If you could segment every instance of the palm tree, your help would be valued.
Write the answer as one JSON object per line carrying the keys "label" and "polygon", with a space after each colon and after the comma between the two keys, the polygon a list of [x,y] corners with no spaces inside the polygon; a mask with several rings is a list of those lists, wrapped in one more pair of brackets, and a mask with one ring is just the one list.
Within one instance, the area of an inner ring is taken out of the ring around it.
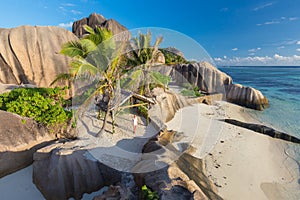
{"label": "palm tree", "polygon": [[156,63],[157,58],[161,53],[158,48],[162,41],[164,37],[158,37],[155,41],[154,46],[151,45],[152,37],[151,32],[149,31],[145,34],[139,33],[139,36],[132,38],[130,43],[131,47],[131,51],[126,55],[126,65],[131,67],[132,70],[130,74],[130,78],[127,78],[127,81],[124,81],[123,87],[127,87],[132,89],[132,85],[137,85],[137,82],[142,84],[140,92],[143,96],[144,95],[150,96],[150,83],[153,82],[158,85],[164,86],[166,84],[161,82],[159,77],[163,76],[158,72],[154,72],[150,70]]}
{"label": "palm tree", "polygon": [[[98,27],[94,30],[88,26],[83,27],[89,34],[82,38],[76,41],[72,41],[64,44],[62,48],[61,53],[68,56],[72,58],[70,65],[71,67],[69,73],[59,74],[53,82],[52,84],[61,79],[65,79],[73,81],[83,78],[83,79],[96,78],[97,83],[95,90],[84,102],[83,106],[88,105],[95,97],[95,95],[105,95],[108,99],[106,109],[104,110],[105,114],[103,124],[101,129],[97,135],[101,134],[105,130],[107,123],[108,117],[110,113],[111,107],[111,102],[115,95],[115,89],[120,73],[117,66],[119,65],[120,60],[118,54],[122,48],[122,44],[119,44],[119,50],[115,52],[116,45],[112,37],[112,33],[106,29],[102,29]],[[113,133],[114,131],[114,120],[113,122]]]}

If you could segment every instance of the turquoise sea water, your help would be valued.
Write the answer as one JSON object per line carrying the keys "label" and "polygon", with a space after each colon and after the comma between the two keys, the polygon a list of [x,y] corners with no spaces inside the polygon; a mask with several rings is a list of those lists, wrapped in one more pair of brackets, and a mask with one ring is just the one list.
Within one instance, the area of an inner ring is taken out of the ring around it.
{"label": "turquoise sea water", "polygon": [[251,111],[251,114],[258,118],[260,120],[268,125],[271,125],[275,128],[300,138],[300,67],[286,67],[288,66],[280,67],[258,66],[252,67],[219,67],[219,69],[232,77],[234,83],[238,83],[247,86],[253,87],[259,90],[269,99],[270,107],[263,111]]}

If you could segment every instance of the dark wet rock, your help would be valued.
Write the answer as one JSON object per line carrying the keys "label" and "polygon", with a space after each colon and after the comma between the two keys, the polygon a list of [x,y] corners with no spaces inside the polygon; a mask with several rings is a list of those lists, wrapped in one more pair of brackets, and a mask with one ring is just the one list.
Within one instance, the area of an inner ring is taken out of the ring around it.
{"label": "dark wet rock", "polygon": [[255,124],[247,123],[232,119],[225,119],[225,122],[241,127],[266,135],[270,136],[271,137],[287,141],[300,144],[300,139],[286,133],[281,132],[267,126],[259,124]]}

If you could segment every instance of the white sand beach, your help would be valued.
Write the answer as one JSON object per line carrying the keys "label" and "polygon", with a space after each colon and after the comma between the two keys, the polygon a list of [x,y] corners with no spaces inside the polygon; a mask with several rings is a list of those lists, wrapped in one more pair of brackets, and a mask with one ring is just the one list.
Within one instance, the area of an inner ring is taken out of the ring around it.
{"label": "white sand beach", "polygon": [[[300,195],[298,182],[299,176],[299,167],[295,161],[287,156],[284,151],[288,152],[293,148],[299,148],[297,145],[259,134],[255,132],[228,124],[219,119],[230,118],[248,122],[256,122],[256,120],[248,116],[245,109],[239,106],[223,102],[219,102],[216,106],[210,106],[203,104],[197,104],[180,109],[172,120],[167,123],[168,129],[172,129],[183,133],[183,137],[177,139],[175,146],[179,148],[181,143],[188,143],[199,149],[195,154],[195,157],[204,158],[208,175],[214,182],[218,189],[220,195],[225,199],[233,200],[238,199],[299,199]],[[43,199],[42,195],[32,182],[32,167],[29,167],[7,176],[0,179],[0,189],[1,199]],[[115,148],[134,153],[141,150],[141,144],[145,142],[147,137],[152,136],[147,130],[140,118],[138,134],[133,135],[131,131],[131,121],[127,118],[128,124],[125,128],[126,132],[114,134],[110,141],[116,145],[119,140],[128,139],[122,145]],[[97,193],[89,194],[85,194],[83,199],[92,199]],[[91,132],[95,132],[99,130],[99,125],[97,124]],[[84,135],[82,139],[93,136]],[[95,141],[95,145],[99,145],[99,140]],[[146,137],[141,133],[150,134]],[[82,140],[83,145],[88,140]]]}
{"label": "white sand beach", "polygon": [[[231,200],[262,199],[270,199],[274,200],[285,199],[300,199],[299,170],[299,166],[292,158],[288,157],[286,153],[292,153],[293,148],[300,148],[299,145],[273,138],[242,128],[220,121],[217,119],[231,118],[250,123],[260,123],[246,114],[248,110],[239,106],[224,102],[219,102],[218,107],[208,106],[203,104],[199,104],[184,108],[180,111],[176,113],[175,117],[167,124],[169,129],[173,129],[178,131],[182,131],[189,136],[195,136],[191,144],[199,150],[194,156],[204,158],[208,175],[214,182],[218,189],[220,195],[225,199]],[[198,125],[196,128],[194,118],[197,114]],[[206,137],[206,141],[202,139]],[[202,148],[198,147],[202,144]]]}

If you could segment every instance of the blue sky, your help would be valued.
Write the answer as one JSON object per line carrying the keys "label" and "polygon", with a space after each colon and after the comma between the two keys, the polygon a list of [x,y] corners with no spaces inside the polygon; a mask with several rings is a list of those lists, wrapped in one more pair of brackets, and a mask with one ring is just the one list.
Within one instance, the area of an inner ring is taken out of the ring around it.
{"label": "blue sky", "polygon": [[218,65],[300,65],[300,0],[230,0],[213,0],[209,1],[195,0],[178,1],[156,0],[149,1],[135,0],[50,0],[12,0],[8,1],[0,0],[2,7],[0,14],[1,19],[0,23],[0,27],[8,28],[23,25],[48,25],[59,26],[70,29],[72,22],[87,16],[91,13],[95,12],[101,14],[107,18],[113,18],[125,26],[130,29],[142,27],[159,27],[171,29],[182,33],[190,37],[202,45]]}

